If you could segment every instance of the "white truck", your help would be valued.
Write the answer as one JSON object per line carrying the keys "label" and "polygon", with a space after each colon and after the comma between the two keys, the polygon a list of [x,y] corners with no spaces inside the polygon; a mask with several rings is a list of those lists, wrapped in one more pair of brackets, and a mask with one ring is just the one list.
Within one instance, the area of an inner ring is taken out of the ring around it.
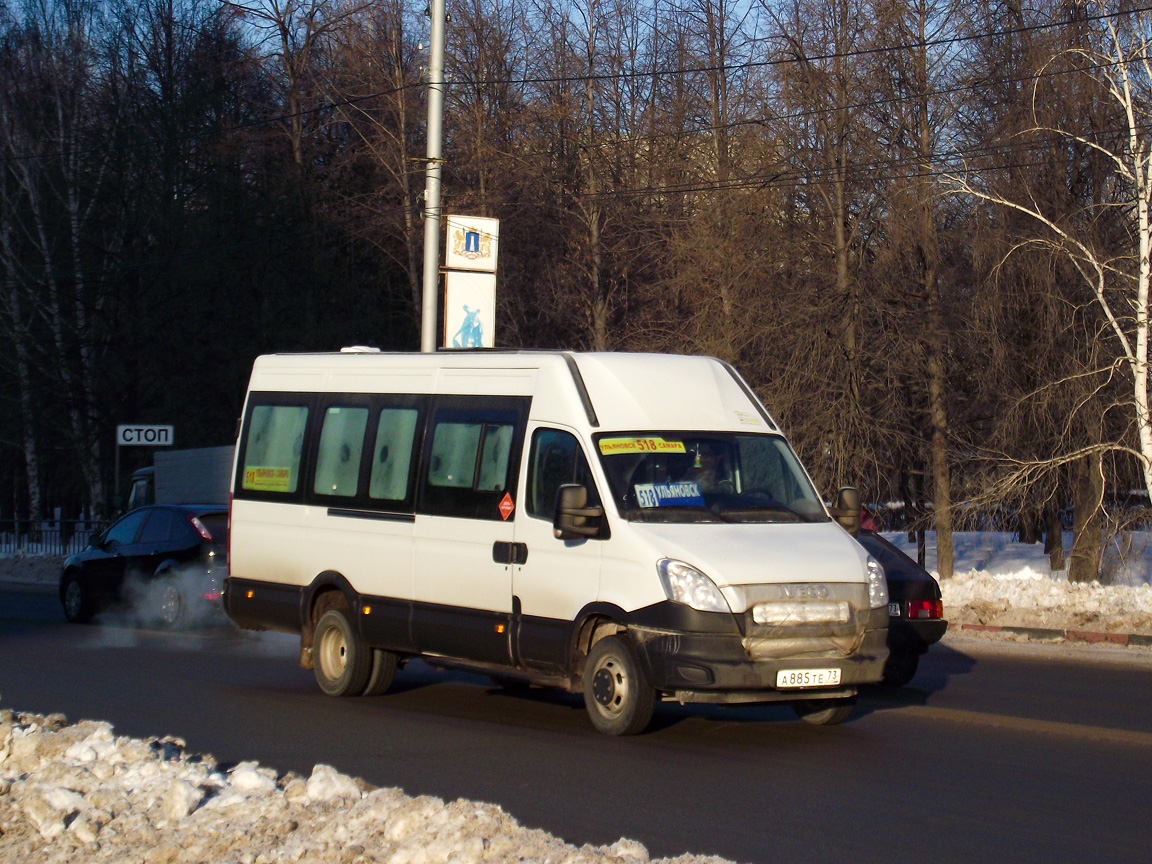
{"label": "white truck", "polygon": [[125,512],[150,503],[177,504],[227,504],[234,456],[234,446],[227,446],[157,451],[153,457],[153,465],[139,469],[132,473]]}

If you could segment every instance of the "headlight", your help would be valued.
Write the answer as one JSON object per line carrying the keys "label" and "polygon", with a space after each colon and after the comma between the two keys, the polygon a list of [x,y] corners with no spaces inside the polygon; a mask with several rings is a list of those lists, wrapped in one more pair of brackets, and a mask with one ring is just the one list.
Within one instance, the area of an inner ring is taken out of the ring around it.
{"label": "headlight", "polygon": [[686,605],[696,610],[710,612],[731,612],[729,605],[715,583],[708,577],[693,567],[682,562],[671,559],[661,559],[657,564],[659,576],[665,593],[669,600]]}
{"label": "headlight", "polygon": [[868,579],[869,608],[875,609],[887,606],[888,602],[888,590],[885,572],[880,564],[871,556],[867,556],[866,567]]}

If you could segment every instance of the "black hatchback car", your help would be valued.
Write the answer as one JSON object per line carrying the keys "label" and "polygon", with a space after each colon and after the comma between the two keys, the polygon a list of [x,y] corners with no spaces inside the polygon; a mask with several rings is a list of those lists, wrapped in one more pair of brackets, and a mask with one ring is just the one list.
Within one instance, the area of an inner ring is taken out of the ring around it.
{"label": "black hatchback car", "polygon": [[856,539],[884,568],[887,577],[889,596],[888,660],[884,669],[884,684],[903,686],[909,683],[917,671],[920,656],[933,644],[942,638],[948,628],[943,616],[943,603],[939,585],[933,576],[896,546],[875,532],[862,530]]}
{"label": "black hatchback car", "polygon": [[221,609],[221,595],[226,569],[228,515],[225,506],[153,505],[133,509],[100,534],[94,535],[86,549],[65,559],[58,593],[68,622],[85,623],[104,609],[121,608],[134,613],[143,623],[174,627],[198,618],[200,613]]}

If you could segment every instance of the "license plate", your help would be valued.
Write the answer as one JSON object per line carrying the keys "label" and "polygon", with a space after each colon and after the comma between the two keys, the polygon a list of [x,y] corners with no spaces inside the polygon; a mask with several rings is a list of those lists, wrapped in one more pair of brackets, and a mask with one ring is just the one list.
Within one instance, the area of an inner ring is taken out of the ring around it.
{"label": "license plate", "polygon": [[901,604],[898,602],[893,602],[888,604],[888,609],[890,617],[900,617],[901,613]]}
{"label": "license plate", "polygon": [[841,681],[841,668],[830,668],[828,669],[805,669],[783,670],[778,672],[776,686],[780,689],[819,687],[838,686]]}

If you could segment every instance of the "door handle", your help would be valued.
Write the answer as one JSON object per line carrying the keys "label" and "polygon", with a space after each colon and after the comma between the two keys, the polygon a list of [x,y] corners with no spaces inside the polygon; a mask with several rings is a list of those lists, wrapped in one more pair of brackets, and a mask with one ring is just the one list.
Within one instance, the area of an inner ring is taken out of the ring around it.
{"label": "door handle", "polygon": [[528,555],[528,546],[524,543],[501,541],[496,541],[493,545],[493,562],[509,565],[522,565],[526,563]]}

